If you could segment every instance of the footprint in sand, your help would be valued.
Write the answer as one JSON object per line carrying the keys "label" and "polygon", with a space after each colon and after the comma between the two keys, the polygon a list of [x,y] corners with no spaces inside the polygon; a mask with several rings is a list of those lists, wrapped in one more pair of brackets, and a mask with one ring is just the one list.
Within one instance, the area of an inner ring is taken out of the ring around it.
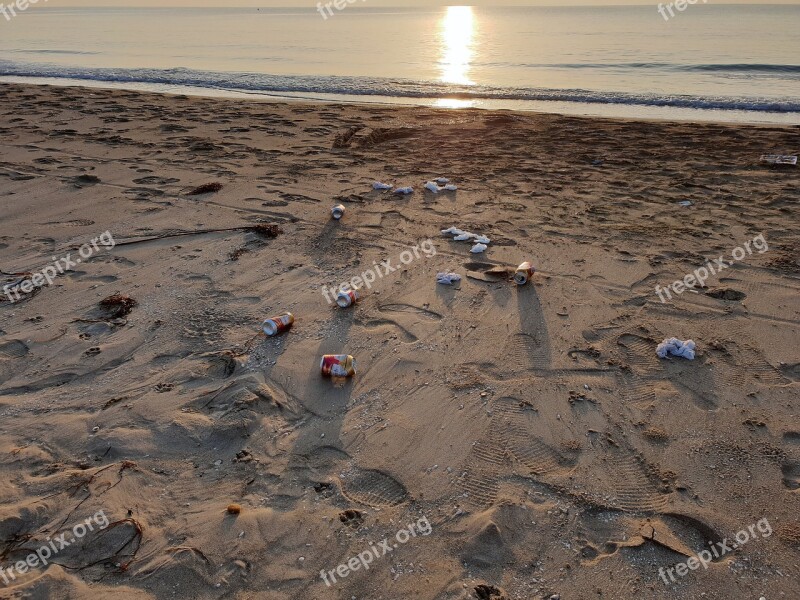
{"label": "footprint in sand", "polygon": [[398,481],[383,471],[362,469],[355,467],[341,475],[340,481],[343,495],[352,501],[368,506],[376,508],[400,505],[408,499],[408,493],[405,487]]}

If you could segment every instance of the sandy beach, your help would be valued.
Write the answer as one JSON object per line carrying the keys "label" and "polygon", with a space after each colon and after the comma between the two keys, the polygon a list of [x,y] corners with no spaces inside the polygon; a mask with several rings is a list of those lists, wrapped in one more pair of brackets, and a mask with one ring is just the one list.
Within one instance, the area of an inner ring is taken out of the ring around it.
{"label": "sandy beach", "polygon": [[[800,597],[800,241],[798,167],[769,167],[758,160],[765,154],[799,154],[800,128],[599,119],[542,114],[335,104],[269,103],[95,89],[4,84],[0,86],[0,266],[4,288],[0,306],[0,598],[121,598],[560,600],[618,599],[792,600]],[[353,355],[357,375],[342,381],[320,376],[320,357],[326,354]],[[670,337],[696,342],[696,358],[658,358],[656,346]],[[362,299],[348,310],[329,302],[331,289],[359,277]],[[492,240],[480,255],[440,232],[454,226]],[[267,339],[260,323],[288,311],[297,319],[289,332]],[[537,267],[529,285],[516,286],[509,277],[523,260]],[[425,183],[447,177],[458,191],[426,192]],[[410,196],[372,189],[374,181],[415,189]],[[462,275],[453,287],[436,283],[440,271]],[[347,213],[336,222],[329,211],[341,202]],[[191,193],[215,182],[219,191]]]}

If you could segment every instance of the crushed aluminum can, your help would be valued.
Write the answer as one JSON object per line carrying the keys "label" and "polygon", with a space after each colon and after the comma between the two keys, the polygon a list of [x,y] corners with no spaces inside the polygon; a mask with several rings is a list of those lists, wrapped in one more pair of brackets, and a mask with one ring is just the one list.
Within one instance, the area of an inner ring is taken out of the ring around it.
{"label": "crushed aluminum can", "polygon": [[523,262],[517,269],[513,277],[514,281],[517,285],[526,285],[536,270],[530,262]]}
{"label": "crushed aluminum can", "polygon": [[333,207],[331,212],[333,219],[339,220],[345,215],[346,209],[344,205],[340,204]]}
{"label": "crushed aluminum can", "polygon": [[360,294],[357,290],[353,289],[348,291],[341,291],[337,296],[337,304],[342,308],[347,308],[353,305],[360,300]]}
{"label": "crushed aluminum can", "polygon": [[356,375],[356,361],[352,356],[346,355],[323,355],[320,366],[322,375],[326,376],[341,377],[350,377]]}
{"label": "crushed aluminum can", "polygon": [[264,333],[269,337],[275,336],[289,329],[295,321],[295,319],[292,313],[287,313],[281,316],[275,317],[265,320],[262,326]]}

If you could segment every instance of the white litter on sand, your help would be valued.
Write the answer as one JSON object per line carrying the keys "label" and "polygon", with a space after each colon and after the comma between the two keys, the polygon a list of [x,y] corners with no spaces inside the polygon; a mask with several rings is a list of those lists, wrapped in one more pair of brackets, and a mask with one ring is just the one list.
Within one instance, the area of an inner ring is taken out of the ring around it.
{"label": "white litter on sand", "polygon": [[428,190],[435,194],[438,194],[441,190],[441,189],[437,183],[432,181],[428,181],[425,185],[424,187]]}
{"label": "white litter on sand", "polygon": [[478,243],[473,246],[470,251],[471,253],[475,254],[479,253],[483,253],[488,247],[487,245],[482,243]]}
{"label": "white litter on sand", "polygon": [[455,273],[446,273],[442,272],[437,274],[437,283],[447,285],[451,285],[461,280],[461,276]]}
{"label": "white litter on sand", "polygon": [[475,241],[478,243],[484,244],[488,244],[492,241],[488,237],[481,235],[475,237]]}
{"label": "white litter on sand", "polygon": [[663,341],[657,348],[657,355],[661,358],[665,358],[669,355],[685,358],[689,360],[694,360],[696,345],[694,341],[692,340],[681,341],[676,338],[671,338]]}
{"label": "white litter on sand", "polygon": [[448,184],[450,185],[447,185],[443,188],[442,189],[446,191],[450,191],[453,192],[458,190],[457,186],[453,184]]}
{"label": "white litter on sand", "polygon": [[441,178],[436,179],[436,183],[437,183],[442,186],[446,185],[446,184],[450,183],[450,180],[448,178],[444,177],[439,177]]}
{"label": "white litter on sand", "polygon": [[468,241],[473,239],[477,237],[476,234],[466,232],[463,233],[454,237],[454,241]]}
{"label": "white litter on sand", "polygon": [[394,187],[393,186],[389,184],[379,182],[375,181],[372,186],[374,190],[379,190],[383,191],[390,190]]}
{"label": "white litter on sand", "polygon": [[404,195],[408,195],[413,193],[414,191],[413,187],[408,186],[410,187],[405,187],[396,189],[393,194]]}

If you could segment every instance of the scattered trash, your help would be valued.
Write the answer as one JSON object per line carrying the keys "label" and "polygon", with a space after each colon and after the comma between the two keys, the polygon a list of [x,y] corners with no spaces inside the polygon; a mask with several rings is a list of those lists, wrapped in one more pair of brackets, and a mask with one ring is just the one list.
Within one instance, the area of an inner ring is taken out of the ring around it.
{"label": "scattered trash", "polygon": [[798,156],[794,155],[762,155],[760,161],[771,165],[778,165],[785,166],[787,165],[796,166],[798,161]]}
{"label": "scattered trash", "polygon": [[678,204],[685,207],[692,206],[693,204],[691,201],[687,200],[682,200],[684,201],[680,201],[676,204]]}
{"label": "scattered trash", "polygon": [[513,277],[515,283],[521,286],[527,284],[530,279],[533,275],[535,271],[535,269],[531,263],[526,261],[521,264],[517,269]]}
{"label": "scattered trash", "polygon": [[657,348],[657,355],[661,358],[665,358],[670,354],[678,357],[682,357],[694,361],[696,344],[693,340],[682,341],[675,338],[671,338],[663,341]]}
{"label": "scattered trash", "polygon": [[443,191],[457,191],[457,186],[449,183],[449,179],[445,178],[440,178],[435,181],[428,181],[425,186],[425,189],[427,189],[433,193],[437,194]]}
{"label": "scattered trash", "polygon": [[322,375],[326,376],[345,377],[355,376],[356,370],[356,361],[351,355],[323,355],[320,366]]}
{"label": "scattered trash", "polygon": [[196,195],[200,195],[217,192],[221,190],[223,186],[219,183],[215,182],[199,186],[188,193],[191,196]]}
{"label": "scattered trash", "polygon": [[353,289],[348,291],[342,291],[338,294],[336,302],[342,308],[347,308],[353,305],[360,300],[360,295],[357,290]]}
{"label": "scattered trash", "polygon": [[264,333],[269,337],[277,336],[278,334],[287,330],[292,326],[295,320],[293,314],[288,312],[281,316],[272,318],[265,320],[262,326]]}
{"label": "scattered trash", "polygon": [[442,272],[437,274],[437,283],[447,285],[451,285],[460,281],[461,281],[462,277],[455,273],[446,273]]}
{"label": "scattered trash", "polygon": [[452,235],[454,241],[474,241],[475,244],[471,250],[472,253],[480,253],[486,250],[491,241],[488,237],[465,231],[455,227],[451,227],[440,231],[443,235],[448,236]]}
{"label": "scattered trash", "polygon": [[373,185],[373,189],[376,190],[385,191],[390,190],[394,187],[392,185],[379,182],[374,182]]}
{"label": "scattered trash", "polygon": [[405,187],[396,189],[393,194],[402,195],[409,195],[413,193],[414,191],[413,187],[408,186],[410,187]]}
{"label": "scattered trash", "polygon": [[241,512],[241,506],[238,504],[232,504],[228,505],[227,510],[228,514],[235,515],[239,515]]}
{"label": "scattered trash", "polygon": [[331,212],[333,219],[339,220],[345,215],[346,209],[344,205],[339,204],[339,205],[334,206]]}

